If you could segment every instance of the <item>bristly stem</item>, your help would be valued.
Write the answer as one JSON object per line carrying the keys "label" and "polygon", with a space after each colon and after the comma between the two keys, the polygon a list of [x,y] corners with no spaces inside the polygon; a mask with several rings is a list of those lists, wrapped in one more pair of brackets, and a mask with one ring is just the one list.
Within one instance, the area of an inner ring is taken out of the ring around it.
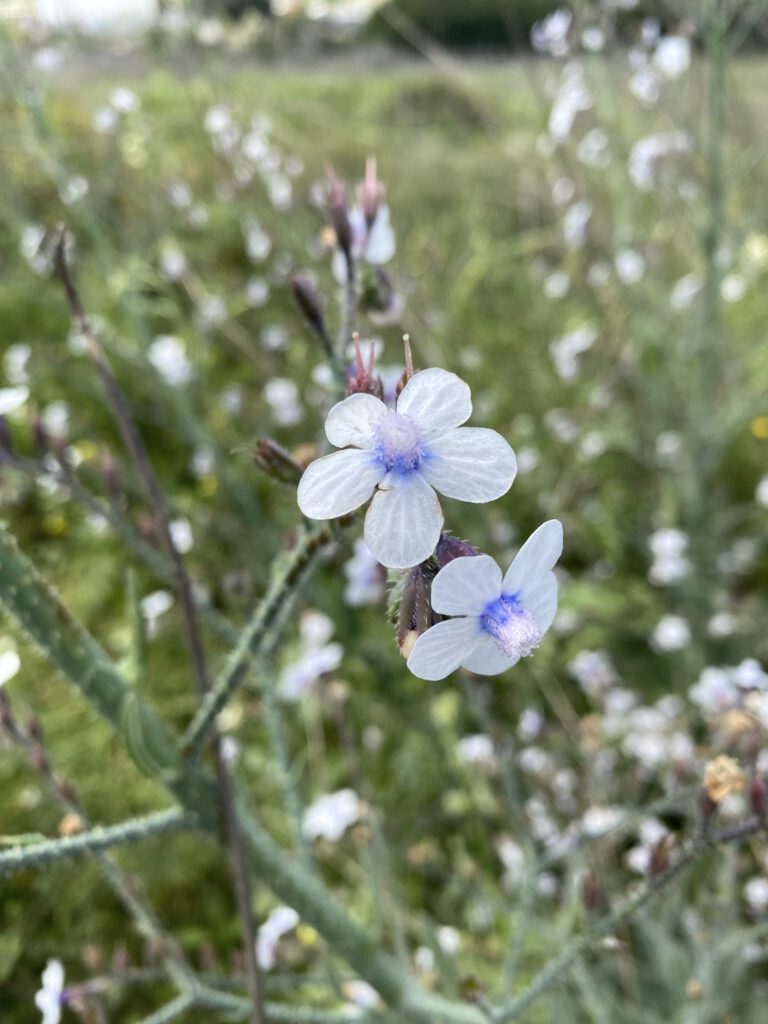
{"label": "bristly stem", "polygon": [[698,835],[678,856],[665,871],[642,885],[611,913],[587,929],[584,934],[572,941],[561,953],[548,963],[521,994],[499,1007],[493,1014],[493,1024],[503,1024],[518,1019],[545,993],[559,983],[581,956],[597,947],[603,939],[631,918],[681,873],[706,853],[720,845],[739,841],[766,830],[766,820],[757,817],[712,832],[706,835]]}
{"label": "bristly stem", "polygon": [[194,826],[195,822],[194,816],[178,808],[172,808],[141,817],[133,818],[112,826],[98,826],[77,835],[18,846],[0,853],[0,876],[31,867],[40,867],[59,860],[140,841],[153,836]]}
{"label": "bristly stem", "polygon": [[[61,229],[55,251],[55,269],[64,287],[74,324],[83,337],[87,351],[99,375],[124,444],[134,464],[159,536],[173,567],[177,592],[180,598],[186,643],[199,694],[203,697],[210,691],[210,682],[190,577],[172,535],[170,510],[142,437],[134,421],[127,401],[115,377],[103,348],[91,327],[78,293],[67,257],[68,232]],[[255,926],[250,885],[243,842],[239,829],[232,785],[221,751],[218,739],[211,730],[216,766],[216,775],[224,813],[227,842],[237,904],[243,932],[243,949],[250,992],[253,1002],[252,1024],[263,1024],[261,978],[255,950]]]}
{"label": "bristly stem", "polygon": [[248,623],[242,631],[219,676],[201,704],[182,740],[182,751],[187,755],[198,753],[214,726],[216,718],[238,687],[253,656],[258,656],[269,641],[269,630],[283,604],[301,583],[317,552],[331,540],[333,530],[329,524],[324,523],[304,531],[294,547],[277,563],[274,578],[264,598],[254,611]]}

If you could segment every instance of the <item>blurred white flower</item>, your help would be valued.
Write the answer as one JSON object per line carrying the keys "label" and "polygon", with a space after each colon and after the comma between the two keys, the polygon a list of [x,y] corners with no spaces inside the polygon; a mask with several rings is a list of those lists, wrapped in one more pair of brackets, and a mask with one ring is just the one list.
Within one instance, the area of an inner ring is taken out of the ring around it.
{"label": "blurred white flower", "polygon": [[42,982],[41,987],[35,995],[35,1005],[42,1014],[42,1024],[59,1024],[64,998],[64,967],[58,959],[49,959],[42,975]]}
{"label": "blurred white flower", "polygon": [[719,712],[729,709],[737,704],[739,695],[732,673],[725,669],[712,666],[707,666],[701,673],[697,682],[689,690],[688,694],[690,699],[703,711],[707,713]]}
{"label": "blurred white flower", "polygon": [[338,668],[343,657],[343,647],[338,642],[329,642],[333,632],[333,622],[322,613],[309,611],[302,616],[300,624],[300,652],[297,658],[285,664],[280,674],[278,682],[278,692],[283,701],[296,701],[306,694],[321,676]]}
{"label": "blurred white flower", "polygon": [[569,10],[562,8],[554,11],[533,25],[531,32],[531,43],[534,49],[539,53],[561,58],[567,56],[569,51],[569,38],[572,21],[572,15]]}
{"label": "blurred white flower", "polygon": [[582,65],[575,61],[570,61],[563,69],[560,87],[550,112],[548,127],[550,138],[555,142],[562,142],[569,137],[578,113],[592,108],[593,101],[587,86]]}
{"label": "blurred white flower", "polygon": [[608,147],[609,140],[605,131],[600,128],[593,128],[584,135],[577,148],[577,157],[581,163],[594,169],[604,169],[610,164],[610,153]]}
{"label": "blurred white flower", "polygon": [[642,255],[636,250],[627,248],[618,251],[615,256],[614,262],[617,274],[622,283],[629,285],[635,284],[643,277],[645,270],[645,261]]}
{"label": "blurred white flower", "polygon": [[543,284],[545,296],[551,299],[561,299],[567,294],[570,287],[570,277],[565,271],[557,270],[546,277]]}
{"label": "blurred white flower", "polygon": [[227,309],[225,301],[220,296],[210,295],[203,295],[198,302],[196,311],[199,322],[205,328],[213,328],[222,324],[227,319]]}
{"label": "blurred white flower", "polygon": [[600,696],[618,682],[618,677],[607,652],[602,650],[584,650],[579,652],[567,667],[569,673],[578,683],[587,695],[594,697]]}
{"label": "blurred white flower", "polygon": [[768,508],[768,474],[760,479],[755,490],[755,499],[756,503],[764,508]]}
{"label": "blurred white flower", "polygon": [[606,834],[616,827],[622,819],[622,813],[620,808],[611,806],[595,806],[588,809],[582,817],[582,829],[587,836],[596,837]]}
{"label": "blurred white flower", "polygon": [[148,350],[148,359],[166,383],[173,387],[185,385],[193,378],[193,368],[187,356],[185,344],[182,339],[171,335],[162,335],[155,338]]}
{"label": "blurred white flower", "polygon": [[180,248],[174,242],[167,242],[162,247],[160,253],[160,270],[164,277],[171,281],[176,281],[180,279],[186,270],[187,264],[186,258]]}
{"label": "blurred white flower", "polygon": [[159,590],[146,595],[140,602],[140,609],[147,623],[147,629],[150,637],[156,634],[160,617],[166,613],[174,604],[174,597],[169,591]]}
{"label": "blurred white flower", "polygon": [[491,738],[484,734],[475,734],[462,737],[457,743],[457,756],[459,761],[465,764],[487,766],[492,766],[495,761],[495,755],[493,742]]}
{"label": "blurred white flower", "polygon": [[258,222],[252,220],[245,223],[243,231],[246,251],[249,260],[253,263],[262,263],[269,255],[272,249],[272,243],[271,239]]}
{"label": "blurred white flower", "polygon": [[689,69],[691,62],[691,45],[687,38],[677,35],[669,35],[659,39],[652,57],[653,64],[667,79],[674,80],[680,77]]}
{"label": "blurred white flower", "polygon": [[27,402],[29,395],[29,388],[25,385],[8,388],[0,388],[0,415],[6,416],[12,414],[22,408]]}
{"label": "blurred white flower", "polygon": [[677,615],[665,615],[658,622],[651,635],[651,643],[654,648],[662,652],[679,651],[690,644],[691,636],[690,626],[685,619]]}
{"label": "blurred white flower", "polygon": [[636,70],[629,80],[629,89],[633,96],[646,107],[654,107],[661,97],[661,81],[657,72],[651,66],[642,66]]}
{"label": "blurred white flower", "polygon": [[111,107],[105,106],[97,109],[94,114],[92,120],[92,126],[95,132],[102,134],[110,134],[118,127],[119,119],[117,112]]}
{"label": "blurred white flower", "polygon": [[320,797],[305,810],[302,821],[302,831],[306,838],[311,839],[322,838],[336,843],[351,826],[361,819],[364,812],[364,807],[358,796],[352,789],[347,788]]}
{"label": "blurred white flower", "polygon": [[110,103],[113,108],[120,113],[127,114],[136,111],[140,105],[140,101],[138,95],[131,89],[127,87],[118,87],[111,92],[110,99]]}
{"label": "blurred white flower", "polygon": [[687,576],[690,570],[690,563],[687,557],[688,537],[684,532],[671,528],[665,528],[655,532],[649,539],[649,546],[654,558],[648,574],[650,581],[657,585],[668,585],[678,582]]}
{"label": "blurred white flower", "polygon": [[439,571],[432,584],[431,604],[434,610],[443,615],[456,617],[439,622],[419,636],[408,659],[408,668],[418,677],[431,680],[443,679],[460,666],[481,675],[495,675],[511,667],[538,647],[554,618],[557,604],[557,580],[552,570],[562,551],[562,526],[558,520],[550,520],[538,528],[523,545],[504,577],[495,561],[487,555],[460,557],[450,562]]}
{"label": "blurred white flower", "polygon": [[172,206],[177,209],[186,209],[190,207],[192,202],[193,197],[190,187],[183,181],[178,180],[170,183],[167,190],[169,199]]}
{"label": "blurred white flower", "polygon": [[514,479],[516,468],[514,452],[502,437],[490,429],[461,427],[473,410],[468,386],[454,374],[436,368],[414,373],[401,393],[393,411],[372,395],[356,393],[331,408],[324,427],[329,441],[342,450],[312,462],[300,480],[297,497],[302,513],[312,519],[331,519],[347,514],[373,498],[365,519],[364,538],[377,560],[391,568],[412,567],[432,555],[444,521],[435,490],[449,497],[476,503],[491,501],[507,492]]}
{"label": "blurred white flower", "polygon": [[288,378],[275,378],[266,384],[263,394],[276,423],[281,426],[292,426],[298,424],[303,418],[303,412],[299,398],[299,390],[294,381]]}
{"label": "blurred white flower", "polygon": [[11,649],[0,652],[0,687],[6,683],[17,674],[21,666],[21,660],[16,650]]}
{"label": "blurred white flower", "polygon": [[[355,260],[378,266],[389,262],[394,256],[396,249],[396,239],[390,220],[389,206],[385,203],[379,203],[373,223],[369,225],[362,208],[356,205],[349,212],[349,221],[352,233],[352,253]],[[347,278],[346,258],[338,247],[334,253],[332,268],[334,276],[339,283],[344,283]]]}
{"label": "blurred white flower", "polygon": [[604,49],[606,41],[606,36],[604,30],[598,26],[590,26],[583,30],[581,36],[581,42],[583,47],[590,52],[599,52]]}
{"label": "blurred white flower", "polygon": [[703,281],[699,275],[691,273],[679,279],[674,285],[670,294],[670,306],[675,312],[680,312],[688,309],[703,286]]}
{"label": "blurred white flower", "polygon": [[754,877],[745,883],[743,891],[745,899],[751,912],[756,916],[764,914],[768,908],[768,879],[761,877]]}
{"label": "blurred white flower", "polygon": [[341,987],[342,995],[353,1004],[358,1007],[367,1009],[372,1008],[379,1003],[379,995],[373,987],[362,979],[353,979],[342,983]]}
{"label": "blurred white flower", "polygon": [[436,934],[437,942],[441,949],[446,955],[453,956],[457,954],[461,948],[461,936],[458,930],[451,926],[442,926],[437,929]]}
{"label": "blurred white flower", "polygon": [[592,204],[586,200],[580,200],[568,208],[562,218],[562,227],[564,240],[567,247],[571,249],[578,249],[582,247],[586,239],[587,229],[593,210]]}
{"label": "blurred white flower", "polygon": [[724,301],[730,303],[735,303],[741,300],[746,293],[747,287],[747,282],[743,275],[736,273],[730,273],[723,277],[721,284],[721,295]]}
{"label": "blurred white flower", "polygon": [[256,954],[259,965],[264,971],[269,970],[274,966],[276,959],[276,951],[279,939],[299,925],[299,915],[293,908],[286,906],[280,906],[273,909],[258,930],[256,944]]}
{"label": "blurred white flower", "polygon": [[260,335],[260,340],[263,347],[268,351],[282,351],[288,343],[289,335],[287,328],[281,324],[269,324],[262,328]]}
{"label": "blurred white flower", "polygon": [[628,165],[629,175],[636,188],[641,191],[651,191],[659,182],[663,163],[668,157],[689,152],[691,148],[691,139],[686,133],[678,131],[658,133],[641,138],[631,148]]}
{"label": "blurred white flower", "polygon": [[345,563],[343,570],[347,581],[344,590],[344,602],[351,607],[360,607],[364,605],[378,603],[384,594],[384,581],[380,565],[364,540],[360,538],[355,541],[353,556]]}
{"label": "blurred white flower", "polygon": [[251,277],[246,284],[245,291],[246,300],[251,307],[259,308],[265,305],[269,297],[269,284],[265,278],[261,277]]}
{"label": "blurred white flower", "polygon": [[72,205],[84,197],[87,193],[89,188],[89,184],[87,179],[81,175],[74,175],[66,180],[59,188],[59,194],[62,201],[65,205]]}
{"label": "blurred white flower", "polygon": [[186,519],[174,519],[169,524],[169,529],[172,541],[175,548],[180,554],[186,554],[192,549],[194,542],[194,538],[191,523]]}
{"label": "blurred white flower", "polygon": [[557,373],[560,378],[567,381],[575,379],[578,375],[580,367],[580,356],[592,347],[598,336],[596,328],[588,324],[576,328],[549,344],[549,351]]}

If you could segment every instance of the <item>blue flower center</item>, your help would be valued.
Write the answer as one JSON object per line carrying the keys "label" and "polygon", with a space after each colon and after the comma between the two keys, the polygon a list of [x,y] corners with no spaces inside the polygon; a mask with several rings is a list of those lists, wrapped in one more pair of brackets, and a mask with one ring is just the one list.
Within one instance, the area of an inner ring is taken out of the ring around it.
{"label": "blue flower center", "polygon": [[539,645],[543,635],[541,630],[533,618],[523,607],[519,594],[504,594],[488,604],[479,618],[481,629],[492,637],[501,650],[511,658],[516,659],[530,655]]}
{"label": "blue flower center", "polygon": [[373,450],[375,458],[387,471],[405,475],[416,470],[426,455],[424,440],[421,430],[410,417],[391,410],[386,412],[377,425],[375,432]]}

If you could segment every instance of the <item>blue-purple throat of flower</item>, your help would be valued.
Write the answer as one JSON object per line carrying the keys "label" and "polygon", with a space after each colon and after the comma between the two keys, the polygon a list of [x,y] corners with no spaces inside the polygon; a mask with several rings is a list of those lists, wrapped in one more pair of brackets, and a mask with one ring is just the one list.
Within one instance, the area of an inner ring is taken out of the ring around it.
{"label": "blue-purple throat of flower", "polygon": [[417,424],[408,416],[391,410],[386,412],[377,425],[375,430],[373,452],[375,460],[385,468],[387,472],[392,472],[398,475],[405,475],[417,470],[428,454],[422,433]]}
{"label": "blue-purple throat of flower", "polygon": [[525,610],[516,594],[503,594],[486,606],[480,618],[481,629],[489,634],[502,651],[511,658],[518,659],[529,655],[540,645],[543,633],[531,615]]}

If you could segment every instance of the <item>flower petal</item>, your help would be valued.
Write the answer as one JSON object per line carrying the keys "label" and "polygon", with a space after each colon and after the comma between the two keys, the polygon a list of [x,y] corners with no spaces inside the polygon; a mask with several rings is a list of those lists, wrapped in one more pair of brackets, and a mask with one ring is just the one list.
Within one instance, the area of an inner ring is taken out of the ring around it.
{"label": "flower petal", "polygon": [[521,590],[526,583],[531,584],[551,570],[562,553],[563,539],[562,524],[557,520],[549,520],[536,529],[522,546],[503,579],[503,590],[507,593],[515,593]]}
{"label": "flower petal", "polygon": [[502,573],[495,561],[489,555],[482,555],[458,557],[447,564],[439,571],[432,584],[431,595],[431,603],[434,610],[441,614],[479,616],[488,604],[498,598],[501,593]]}
{"label": "flower petal", "polygon": [[470,656],[461,663],[469,671],[482,675],[496,675],[515,665],[519,659],[510,657],[501,650],[491,637],[486,635],[481,637],[480,642]]}
{"label": "flower petal", "polygon": [[368,449],[372,447],[375,425],[387,410],[385,404],[373,395],[362,393],[355,393],[333,406],[329,412],[325,424],[326,435],[331,444],[338,448],[343,448],[350,445],[357,448]]}
{"label": "flower petal", "polygon": [[515,477],[517,468],[515,453],[505,439],[495,431],[484,428],[461,427],[450,431],[440,438],[429,442],[428,455],[421,467],[422,474],[440,493],[453,498],[478,503],[494,500],[508,491]]}
{"label": "flower petal", "polygon": [[407,383],[397,402],[397,412],[410,416],[422,430],[427,439],[436,438],[465,422],[472,413],[471,393],[468,385],[454,374],[439,368],[430,368],[414,374]]}
{"label": "flower petal", "polygon": [[438,680],[444,678],[465,662],[472,654],[482,637],[478,630],[476,620],[472,618],[457,618],[437,623],[418,638],[408,659],[408,668],[417,677],[429,680]]}
{"label": "flower petal", "polygon": [[304,472],[298,485],[297,500],[302,513],[309,518],[322,520],[334,518],[347,514],[366,502],[385,473],[383,467],[373,462],[369,452],[355,449],[348,449],[330,454],[311,463]]}
{"label": "flower petal", "polygon": [[389,473],[375,494],[366,516],[364,531],[365,540],[373,554],[380,563],[391,568],[403,568],[413,566],[428,558],[435,549],[443,522],[442,512],[435,492],[417,471],[401,476]]}
{"label": "flower petal", "polygon": [[557,580],[553,572],[549,572],[543,577],[535,578],[529,583],[523,584],[520,593],[520,599],[524,609],[530,614],[540,628],[542,634],[548,630],[555,616],[557,608],[557,595],[558,591]]}
{"label": "flower petal", "polygon": [[395,254],[396,244],[394,232],[391,226],[389,207],[383,203],[379,208],[375,219],[366,238],[363,254],[364,259],[368,262],[374,264],[383,264],[389,262]]}

